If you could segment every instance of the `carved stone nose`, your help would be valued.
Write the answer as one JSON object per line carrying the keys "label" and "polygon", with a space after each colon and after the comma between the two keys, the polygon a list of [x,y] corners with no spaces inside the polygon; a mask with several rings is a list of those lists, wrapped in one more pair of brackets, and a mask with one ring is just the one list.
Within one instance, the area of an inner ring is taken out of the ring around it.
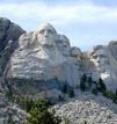
{"label": "carved stone nose", "polygon": [[44,34],[45,37],[48,37],[48,31],[45,31]]}

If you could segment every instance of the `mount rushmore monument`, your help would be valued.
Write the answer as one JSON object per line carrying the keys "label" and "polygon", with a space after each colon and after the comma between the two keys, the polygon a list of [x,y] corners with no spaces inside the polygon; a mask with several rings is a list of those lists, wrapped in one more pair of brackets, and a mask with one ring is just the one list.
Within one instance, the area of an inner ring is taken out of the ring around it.
{"label": "mount rushmore monument", "polygon": [[[19,39],[18,43],[19,45],[18,47],[13,54],[10,60],[10,67],[8,70],[8,77],[11,78],[15,78],[41,80],[45,80],[54,79],[56,78],[61,81],[67,81],[71,86],[77,84],[77,83],[79,79],[78,65],[75,65],[76,62],[77,64],[78,59],[74,59],[73,55],[71,55],[75,53],[69,53],[72,52],[71,50],[69,41],[66,36],[62,35],[58,35],[56,31],[53,26],[49,24],[46,24],[41,27],[41,28],[36,30],[36,31],[30,33],[26,33],[22,35]],[[78,50],[78,55],[80,54]]]}
{"label": "mount rushmore monument", "polygon": [[88,77],[91,77],[94,82],[101,78],[105,84],[108,90],[115,92],[117,89],[117,41],[112,41],[107,45],[98,45],[94,47],[88,51],[81,51],[80,48],[71,46],[69,39],[65,35],[59,34],[56,30],[51,24],[47,23],[40,26],[35,31],[31,32],[26,32],[20,27],[9,20],[5,18],[0,18],[0,124],[8,124],[6,123],[2,122],[6,120],[8,114],[12,113],[14,120],[18,122],[15,124],[23,124],[25,118],[26,120],[27,113],[20,108],[14,103],[8,100],[6,95],[9,91],[18,96],[26,96],[30,97],[34,99],[42,97],[47,98],[54,101],[54,102],[58,100],[58,98],[62,98],[65,94],[63,94],[63,90],[66,86],[70,89],[74,90],[77,100],[74,100],[67,103],[55,106],[58,115],[62,116],[66,116],[71,119],[71,124],[78,124],[84,118],[92,123],[96,122],[96,124],[109,122],[109,124],[112,122],[115,124],[117,123],[117,109],[116,104],[112,103],[112,101],[99,94],[99,96],[97,97],[89,92],[84,93],[79,90],[80,84],[81,79],[84,74]]}
{"label": "mount rushmore monument", "polygon": [[[1,66],[1,76],[12,88],[16,92],[20,94],[24,93],[28,95],[32,95],[37,94],[37,96],[41,94],[41,96],[47,92],[45,95],[50,94],[49,96],[57,95],[61,94],[61,88],[66,84],[73,88],[79,87],[80,79],[83,74],[90,76],[95,80],[102,78],[104,81],[108,89],[113,90],[117,90],[117,66],[116,68],[117,62],[116,52],[117,48],[117,42],[111,42],[106,46],[99,45],[94,47],[93,49],[86,52],[82,52],[79,48],[71,46],[68,38],[64,35],[59,34],[56,30],[52,25],[48,23],[42,25],[34,31],[28,33],[23,30],[17,26],[7,26],[9,21],[7,20],[1,19],[1,28],[0,32],[4,33],[7,32],[5,35],[9,38],[4,39],[2,35],[0,35],[1,41],[1,47],[4,43],[1,53],[1,65],[4,65],[3,67]],[[17,38],[12,38],[15,36]]]}

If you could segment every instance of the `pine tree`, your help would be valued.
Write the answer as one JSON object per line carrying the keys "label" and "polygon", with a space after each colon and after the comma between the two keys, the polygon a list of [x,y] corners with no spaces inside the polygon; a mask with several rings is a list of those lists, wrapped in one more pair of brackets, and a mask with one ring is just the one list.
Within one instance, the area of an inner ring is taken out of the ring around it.
{"label": "pine tree", "polygon": [[84,73],[84,76],[83,74],[80,80],[80,89],[83,91],[87,90],[86,89],[86,85],[87,77]]}
{"label": "pine tree", "polygon": [[106,91],[106,86],[101,78],[99,80],[99,84],[102,92],[105,91]]}

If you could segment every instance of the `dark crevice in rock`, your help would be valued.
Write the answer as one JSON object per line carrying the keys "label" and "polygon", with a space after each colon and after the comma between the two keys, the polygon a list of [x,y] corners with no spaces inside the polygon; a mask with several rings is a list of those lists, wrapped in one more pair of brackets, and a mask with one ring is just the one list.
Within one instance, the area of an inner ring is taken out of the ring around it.
{"label": "dark crevice in rock", "polygon": [[10,26],[11,23],[8,19],[8,24],[6,28],[3,36],[1,40],[2,44],[1,46],[0,44],[0,52],[3,50],[8,42],[7,40],[8,30]]}

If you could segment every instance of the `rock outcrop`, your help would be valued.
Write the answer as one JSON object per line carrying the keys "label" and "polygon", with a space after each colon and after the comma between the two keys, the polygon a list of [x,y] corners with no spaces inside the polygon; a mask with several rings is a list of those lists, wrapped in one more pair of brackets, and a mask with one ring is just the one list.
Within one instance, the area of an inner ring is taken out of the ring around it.
{"label": "rock outcrop", "polygon": [[24,124],[24,121],[25,123],[27,116],[28,118],[28,114],[18,106],[17,105],[10,102],[8,100],[6,97],[0,94],[0,124],[7,124],[11,123],[20,124]]}
{"label": "rock outcrop", "polygon": [[5,94],[9,92],[17,98],[17,96],[26,96],[30,97],[34,99],[41,97],[47,98],[55,103],[60,99],[68,99],[68,94],[63,93],[67,85],[68,91],[75,91],[74,96],[78,94],[77,99],[67,104],[55,107],[57,111],[58,115],[65,116],[70,119],[71,124],[77,124],[84,119],[93,124],[96,120],[96,124],[101,123],[109,123],[117,124],[116,116],[117,118],[117,108],[115,104],[112,104],[112,101],[108,100],[100,95],[102,94],[99,92],[99,96],[95,96],[88,93],[87,94],[81,93],[79,88],[80,80],[83,74],[85,74],[93,79],[93,83],[97,84],[95,81],[99,80],[100,77],[104,82],[109,90],[114,91],[117,89],[117,52],[117,42],[111,42],[106,46],[99,45],[95,47],[91,50],[87,52],[82,52],[79,48],[71,46],[68,38],[64,35],[58,34],[54,27],[52,25],[48,24],[43,25],[39,28],[32,32],[27,33],[22,29],[18,26],[7,19],[0,18],[0,123],[3,124],[9,118],[9,112],[12,116],[14,121],[18,124],[22,124],[25,119],[26,119],[27,113],[17,106],[17,105],[10,102]]}
{"label": "rock outcrop", "polygon": [[[68,101],[64,103],[60,103],[52,107],[56,112],[56,114],[62,118],[64,122],[65,119],[67,123],[68,121],[69,123],[70,124],[117,124],[117,107],[116,105],[111,102],[113,101],[108,100],[108,99],[101,96],[100,95],[97,97],[89,93],[76,92],[78,93],[78,94],[77,98],[68,100]],[[62,124],[64,124],[63,122]]]}
{"label": "rock outcrop", "polygon": [[9,20],[5,18],[0,18],[0,124],[8,124],[8,121],[12,115],[14,122],[16,122],[18,124],[24,123],[24,118],[26,118],[25,113],[25,112],[17,107],[14,108],[13,104],[9,101],[6,95],[7,93],[6,86],[4,78],[3,74],[4,76],[5,69],[7,65],[9,62],[9,60],[12,54],[16,48],[18,44],[17,45],[17,41],[20,35],[25,32],[24,30],[20,28],[20,27]]}
{"label": "rock outcrop", "polygon": [[17,25],[13,23],[9,20],[5,18],[0,18],[0,75],[2,75],[7,63],[10,58],[11,55],[17,46],[17,44],[18,46],[17,41],[20,35],[24,33],[25,31]]}
{"label": "rock outcrop", "polygon": [[13,23],[9,20],[5,18],[0,18],[0,52],[4,49],[7,44],[9,40],[16,41],[17,41],[20,35],[25,32],[24,30],[17,25]]}
{"label": "rock outcrop", "polygon": [[[19,38],[18,43],[18,47],[13,54],[10,60],[7,70],[7,80],[11,81],[14,80],[14,83],[15,82],[13,86],[26,85],[25,82],[27,79],[27,82],[33,82],[31,86],[36,85],[37,87],[33,86],[36,92],[36,88],[38,93],[40,92],[40,88],[42,85],[43,89],[47,89],[48,91],[48,88],[60,90],[62,86],[66,83],[71,87],[76,87],[76,85],[78,85],[80,77],[80,60],[81,52],[79,49],[75,48],[71,48],[69,41],[67,37],[63,35],[59,35],[52,25],[48,24],[45,24],[35,31],[29,33],[25,33]],[[19,81],[21,80],[26,80],[24,81]],[[18,82],[16,81],[19,80]],[[62,82],[64,83],[59,83]]]}
{"label": "rock outcrop", "polygon": [[117,82],[116,84],[117,78],[117,69],[116,64],[117,66],[116,51],[117,49],[116,42],[111,42],[108,46],[104,46],[100,45],[93,48],[93,49],[89,54],[89,58],[90,60],[94,65],[96,71],[94,72],[93,70],[92,74],[94,75],[94,73],[97,77],[101,77],[105,82],[108,89],[112,90],[116,90],[117,88]]}
{"label": "rock outcrop", "polygon": [[[90,51],[86,53],[81,51],[79,48],[75,47],[71,47],[70,44],[69,40],[66,36],[58,34],[54,27],[51,25],[47,23],[47,24],[41,26],[33,32],[25,33],[23,33],[20,37],[18,41],[18,47],[17,47],[12,55],[5,71],[6,78],[9,82],[14,84],[13,87],[16,91],[19,89],[20,84],[21,88],[18,92],[22,92],[22,87],[25,92],[25,87],[30,84],[29,88],[30,87],[34,87],[34,94],[44,91],[48,92],[51,91],[51,92],[57,90],[57,92],[61,92],[60,91],[66,82],[70,87],[75,87],[79,86],[81,75],[85,74],[92,77],[95,80],[99,80],[97,79],[102,78],[106,84],[108,89],[115,90],[116,90],[117,86],[116,80],[117,80],[116,76],[117,72],[116,66],[117,62],[116,51],[116,43],[111,43],[107,46],[105,46],[99,45],[95,47]],[[32,82],[30,83],[25,83],[23,82]],[[32,91],[28,91],[28,93],[31,92]],[[51,94],[55,94],[53,93],[48,93]]]}

